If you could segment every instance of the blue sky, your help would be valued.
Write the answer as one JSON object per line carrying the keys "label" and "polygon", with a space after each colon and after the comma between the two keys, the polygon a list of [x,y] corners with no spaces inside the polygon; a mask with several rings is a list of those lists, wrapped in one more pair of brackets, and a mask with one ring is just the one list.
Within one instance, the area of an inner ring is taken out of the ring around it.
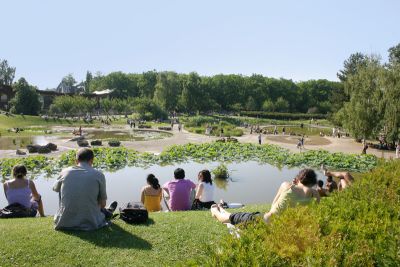
{"label": "blue sky", "polygon": [[351,53],[358,52],[379,54],[386,60],[388,48],[400,43],[400,1],[316,0],[245,1],[225,0],[179,1],[169,0],[151,1],[106,1],[100,0],[38,1],[0,0],[2,27],[0,38],[0,59],[7,59],[11,65],[17,67],[16,76],[23,77],[41,89],[56,87],[64,75],[72,73],[77,80],[84,79],[86,71],[108,73],[114,71],[134,72],[139,73],[150,70],[170,70],[185,73],[195,71],[202,75],[226,74],[231,73],[249,75],[256,73],[271,77],[282,77],[295,80],[324,79],[337,80],[336,74]]}

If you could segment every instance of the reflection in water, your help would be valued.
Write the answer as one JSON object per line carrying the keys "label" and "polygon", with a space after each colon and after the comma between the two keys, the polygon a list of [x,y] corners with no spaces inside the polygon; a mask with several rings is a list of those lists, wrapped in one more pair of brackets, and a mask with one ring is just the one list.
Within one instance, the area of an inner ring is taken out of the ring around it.
{"label": "reflection in water", "polygon": [[218,188],[226,191],[227,190],[228,182],[229,179],[215,178],[214,181],[215,184]]}
{"label": "reflection in water", "polygon": [[[235,169],[229,181],[213,180],[216,186],[215,191],[214,198],[217,203],[221,198],[228,202],[237,202],[246,204],[259,203],[271,203],[281,183],[285,181],[291,181],[298,174],[299,168],[289,169],[283,166],[281,170],[274,166],[250,161],[250,162],[233,163],[227,164],[228,169]],[[203,169],[212,169],[218,166],[220,162],[201,163],[190,162],[164,166],[154,165],[148,168],[129,167],[113,172],[105,172],[107,187],[108,202],[116,200],[120,205],[132,201],[140,201],[140,196],[141,188],[146,185],[146,178],[147,174],[152,173],[156,175],[162,185],[168,181],[173,179],[174,170],[179,167],[184,169],[186,174],[186,178],[198,183],[198,172]],[[55,179],[47,179],[43,175],[34,181],[37,188],[42,197],[46,214],[54,214],[58,207],[58,195],[51,190]],[[0,193],[0,207],[6,206],[6,201],[3,193]],[[318,171],[318,179],[322,179],[323,175]],[[56,174],[53,178],[57,178]]]}

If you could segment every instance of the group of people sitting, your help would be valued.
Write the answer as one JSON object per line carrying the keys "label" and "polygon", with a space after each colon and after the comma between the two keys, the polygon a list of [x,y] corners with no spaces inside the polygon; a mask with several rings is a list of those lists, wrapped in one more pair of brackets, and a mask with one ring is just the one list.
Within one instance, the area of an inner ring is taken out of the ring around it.
{"label": "group of people sitting", "polygon": [[[94,152],[88,148],[81,148],[76,155],[76,165],[62,170],[52,189],[59,194],[59,208],[54,217],[55,229],[80,230],[94,230],[109,225],[118,204],[115,200],[107,207],[106,179],[103,173],[93,168]],[[214,187],[210,173],[207,169],[199,172],[197,185],[190,180],[185,178],[185,171],[178,167],[174,172],[174,179],[161,186],[157,178],[152,174],[147,175],[147,185],[142,188],[141,200],[147,210],[153,212],[162,210],[161,202],[164,196],[168,196],[169,200],[164,202],[170,211],[180,211],[194,209],[210,209],[212,216],[223,223],[239,224],[253,219],[260,213],[228,213],[222,205],[214,203]],[[282,184],[272,204],[271,210],[263,215],[264,220],[268,221],[271,216],[280,212],[288,207],[292,207],[298,204],[307,204],[315,197],[319,203],[320,195],[315,187],[317,181],[315,172],[310,169],[303,169],[292,182]],[[9,205],[5,208],[15,205],[23,206],[28,212],[26,216],[45,216],[41,196],[37,191],[34,182],[26,178],[28,169],[22,165],[18,165],[13,168],[13,179],[4,183],[4,192]],[[324,172],[328,177],[328,191],[332,192],[335,188],[332,176],[340,177],[339,190],[346,188],[354,180],[348,172]],[[190,194],[195,193],[193,202]]]}

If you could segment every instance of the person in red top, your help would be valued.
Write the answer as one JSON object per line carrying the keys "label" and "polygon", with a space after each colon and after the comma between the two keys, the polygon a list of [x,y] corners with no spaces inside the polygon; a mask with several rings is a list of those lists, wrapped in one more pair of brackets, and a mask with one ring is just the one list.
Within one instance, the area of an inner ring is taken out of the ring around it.
{"label": "person in red top", "polygon": [[191,206],[190,197],[191,191],[197,187],[191,180],[185,179],[185,173],[183,169],[177,168],[174,172],[174,180],[168,182],[163,185],[163,188],[166,192],[169,195],[170,199],[168,204],[171,211],[179,211],[190,210]]}

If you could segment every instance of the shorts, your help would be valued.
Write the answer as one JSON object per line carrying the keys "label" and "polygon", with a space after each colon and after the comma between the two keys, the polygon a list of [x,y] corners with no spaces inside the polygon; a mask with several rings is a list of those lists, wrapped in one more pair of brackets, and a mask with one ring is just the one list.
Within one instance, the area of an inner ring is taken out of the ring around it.
{"label": "shorts", "polygon": [[256,217],[260,216],[260,212],[247,213],[245,212],[237,212],[239,213],[234,213],[229,216],[230,223],[233,225],[239,224],[241,223],[245,223],[253,221]]}

